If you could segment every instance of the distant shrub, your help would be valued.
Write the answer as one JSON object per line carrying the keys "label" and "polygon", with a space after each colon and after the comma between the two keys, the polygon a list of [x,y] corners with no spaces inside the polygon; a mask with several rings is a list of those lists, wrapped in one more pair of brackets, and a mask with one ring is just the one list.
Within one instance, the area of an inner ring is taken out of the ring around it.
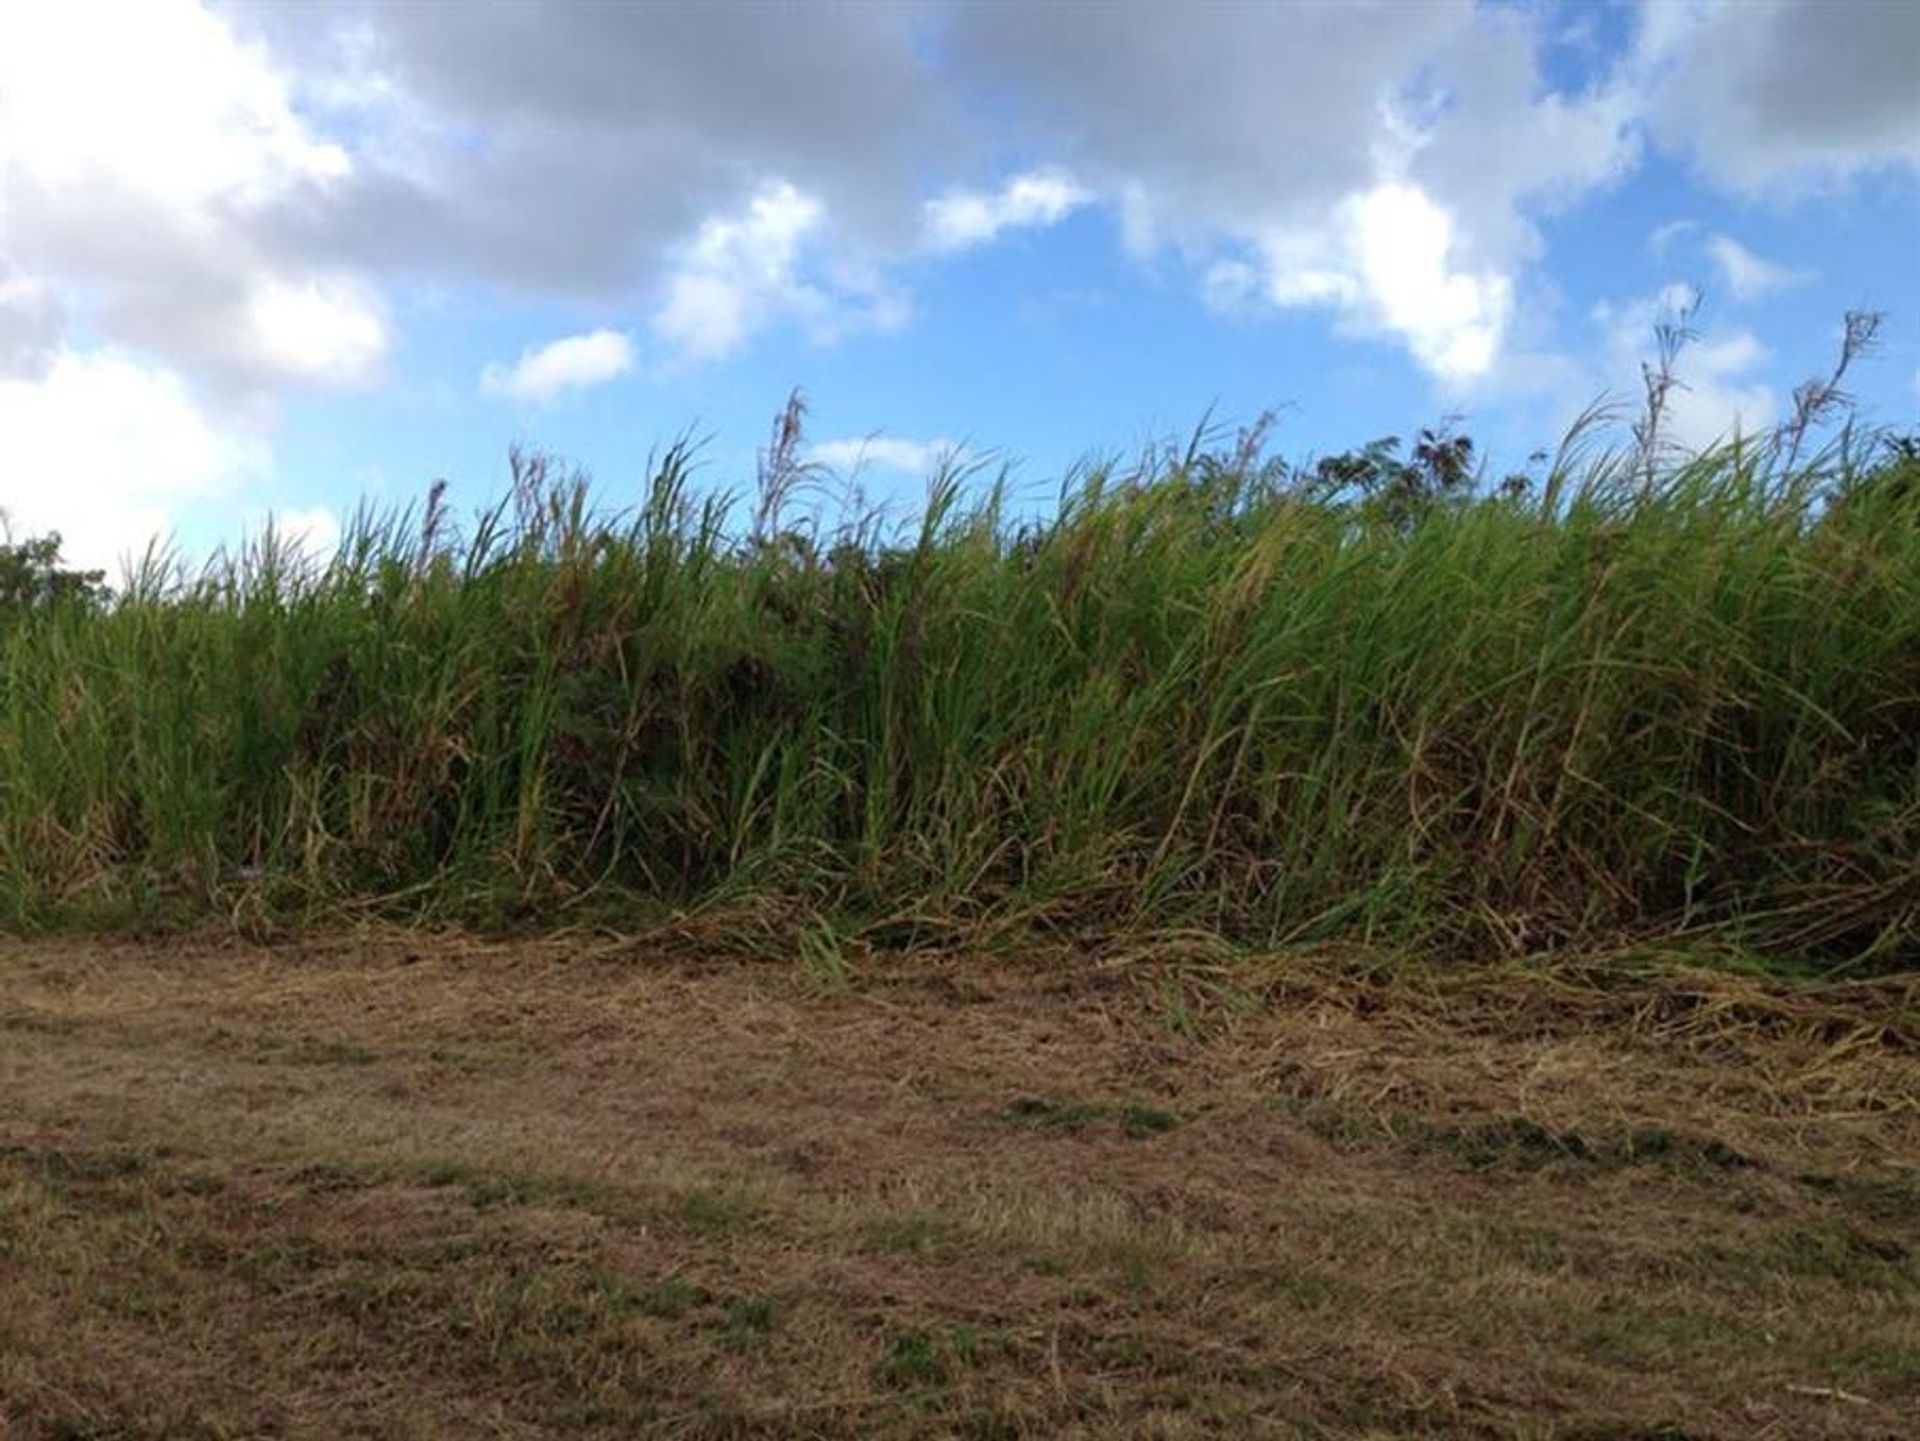
{"label": "distant shrub", "polygon": [[93,603],[107,598],[103,571],[73,569],[61,563],[61,537],[56,533],[16,540],[9,531],[0,528],[0,615],[40,609],[69,602]]}

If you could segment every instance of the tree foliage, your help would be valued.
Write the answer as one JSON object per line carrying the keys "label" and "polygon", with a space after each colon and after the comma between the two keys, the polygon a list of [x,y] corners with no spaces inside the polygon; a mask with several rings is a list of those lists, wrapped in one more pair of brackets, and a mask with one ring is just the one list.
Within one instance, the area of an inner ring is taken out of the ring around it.
{"label": "tree foliage", "polygon": [[74,602],[89,604],[105,599],[107,592],[102,571],[70,568],[61,559],[62,537],[56,532],[16,540],[6,527],[0,525],[0,614],[36,610]]}

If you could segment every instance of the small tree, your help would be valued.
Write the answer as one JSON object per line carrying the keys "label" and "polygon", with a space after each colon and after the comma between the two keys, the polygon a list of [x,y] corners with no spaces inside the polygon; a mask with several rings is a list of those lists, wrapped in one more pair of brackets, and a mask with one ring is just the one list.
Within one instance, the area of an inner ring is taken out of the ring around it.
{"label": "small tree", "polygon": [[65,602],[95,603],[107,597],[103,571],[71,569],[60,562],[61,537],[58,532],[17,540],[0,514],[0,614],[41,609]]}
{"label": "small tree", "polygon": [[1474,463],[1475,445],[1469,436],[1454,433],[1451,421],[1420,431],[1407,459],[1400,458],[1400,437],[1383,437],[1355,451],[1323,458],[1304,478],[1304,494],[1323,503],[1341,503],[1348,496],[1356,497],[1362,513],[1404,529],[1436,507],[1469,499],[1476,480]]}

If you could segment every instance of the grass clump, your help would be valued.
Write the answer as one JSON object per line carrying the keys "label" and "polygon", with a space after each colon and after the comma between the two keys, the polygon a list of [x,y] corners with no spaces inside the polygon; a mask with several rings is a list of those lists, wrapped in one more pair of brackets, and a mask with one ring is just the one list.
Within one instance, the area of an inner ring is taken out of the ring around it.
{"label": "grass clump", "polygon": [[1058,1102],[1036,1097],[1023,1097],[1012,1104],[1005,1113],[1008,1120],[1019,1126],[1044,1132],[1077,1134],[1091,1126],[1103,1122],[1115,1123],[1130,1138],[1139,1139],[1171,1130],[1179,1124],[1179,1118],[1167,1110],[1143,1103],[1131,1102],[1116,1106],[1084,1102]]}
{"label": "grass clump", "polygon": [[1195,928],[1262,945],[1337,938],[1483,955],[1704,933],[1831,967],[1912,964],[1920,906],[1920,460],[1911,448],[1854,439],[1816,455],[1750,444],[1660,462],[1570,445],[1536,486],[1475,487],[1460,443],[1426,435],[1405,463],[1390,446],[1293,468],[1246,443],[1086,468],[1045,521],[1017,520],[1005,487],[941,475],[915,529],[787,518],[799,471],[777,454],[744,534],[724,499],[696,499],[690,451],[670,449],[633,510],[599,510],[579,477],[516,455],[511,499],[461,531],[435,495],[421,516],[361,514],[332,559],[312,566],[269,535],[187,577],[152,564],[112,598],[69,590],[0,610],[0,923],[26,927],[115,917],[291,920],[343,907],[489,923],[632,917],[753,898],[796,921],[810,966],[841,984],[851,936]]}
{"label": "grass clump", "polygon": [[981,1338],[975,1329],[964,1324],[946,1328],[904,1327],[893,1332],[881,1370],[881,1378],[888,1386],[907,1389],[937,1389],[952,1384],[976,1365],[982,1351]]}

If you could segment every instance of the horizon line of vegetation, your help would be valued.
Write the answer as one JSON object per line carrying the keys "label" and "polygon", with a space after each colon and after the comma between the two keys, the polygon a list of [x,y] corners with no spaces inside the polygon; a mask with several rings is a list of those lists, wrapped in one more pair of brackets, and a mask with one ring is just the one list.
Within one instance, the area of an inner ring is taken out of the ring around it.
{"label": "horizon line of vegetation", "polygon": [[730,904],[898,941],[1194,929],[1260,947],[1345,941],[1479,957],[1692,939],[1834,974],[1920,964],[1920,443],[1852,424],[1839,383],[1873,328],[1852,316],[1840,364],[1772,435],[1686,455],[1664,441],[1670,353],[1624,446],[1606,448],[1590,416],[1540,474],[1487,484],[1467,437],[1436,429],[1295,467],[1268,455],[1264,425],[1083,470],[1047,518],[1013,517],[1004,481],[944,468],[915,526],[889,529],[875,512],[797,513],[809,484],[797,393],[777,421],[744,532],[725,498],[694,495],[690,445],[668,448],[634,511],[596,509],[584,478],[537,454],[513,453],[511,495],[462,531],[436,487],[423,511],[359,512],[333,556],[308,558],[270,531],[190,575],[153,558],[116,593],[60,563],[55,537],[0,545],[0,924],[14,928],[222,917],[282,925],[354,910],[492,924],[627,922]]}

